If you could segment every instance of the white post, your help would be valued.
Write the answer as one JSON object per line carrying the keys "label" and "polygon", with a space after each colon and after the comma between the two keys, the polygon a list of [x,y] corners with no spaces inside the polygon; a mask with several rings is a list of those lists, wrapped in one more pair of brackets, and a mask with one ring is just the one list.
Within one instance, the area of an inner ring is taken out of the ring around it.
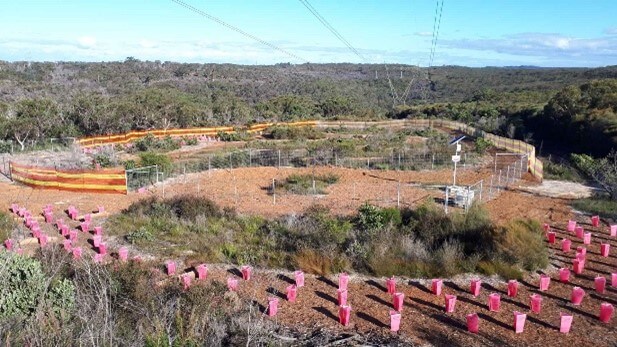
{"label": "white post", "polygon": [[273,199],[273,205],[276,205],[276,197],[275,184],[275,180],[273,177],[272,181],[272,185]]}
{"label": "white post", "polygon": [[278,150],[278,168],[282,167],[281,166],[281,152],[282,151]]}
{"label": "white post", "polygon": [[400,181],[398,181],[397,190],[397,208],[400,208]]}
{"label": "white post", "polygon": [[456,174],[457,166],[457,162],[454,162],[453,180],[453,186],[456,186]]}

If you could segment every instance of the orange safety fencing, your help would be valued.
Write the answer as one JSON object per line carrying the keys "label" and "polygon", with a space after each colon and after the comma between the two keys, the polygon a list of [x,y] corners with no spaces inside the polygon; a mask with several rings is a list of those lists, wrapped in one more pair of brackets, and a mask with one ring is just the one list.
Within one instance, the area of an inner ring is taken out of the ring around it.
{"label": "orange safety fencing", "polygon": [[35,188],[44,189],[50,189],[81,192],[106,193],[111,193],[126,194],[127,190],[125,169],[78,170],[62,170],[53,168],[39,167],[19,164],[12,162],[10,164],[10,173],[13,180]]}

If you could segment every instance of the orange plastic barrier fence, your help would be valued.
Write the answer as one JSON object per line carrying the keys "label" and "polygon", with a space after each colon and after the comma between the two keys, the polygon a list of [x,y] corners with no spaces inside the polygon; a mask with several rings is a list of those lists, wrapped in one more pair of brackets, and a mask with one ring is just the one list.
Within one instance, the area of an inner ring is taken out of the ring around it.
{"label": "orange plastic barrier fence", "polygon": [[126,194],[127,190],[125,170],[121,169],[82,170],[60,170],[53,168],[38,167],[19,164],[10,162],[10,170],[12,179],[34,188],[73,191],[80,192],[111,193]]}

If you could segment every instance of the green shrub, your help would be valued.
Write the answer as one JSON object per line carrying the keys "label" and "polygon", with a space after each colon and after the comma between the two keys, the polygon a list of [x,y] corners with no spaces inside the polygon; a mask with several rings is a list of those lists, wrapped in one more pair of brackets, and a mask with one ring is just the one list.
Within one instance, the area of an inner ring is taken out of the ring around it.
{"label": "green shrub", "polygon": [[159,172],[169,173],[172,169],[173,165],[171,160],[169,156],[162,154],[151,152],[144,152],[139,155],[140,159],[140,167],[153,166],[158,166]]}
{"label": "green shrub", "polygon": [[284,182],[279,182],[275,185],[277,189],[293,194],[307,195],[310,194],[327,194],[326,188],[329,186],[338,182],[339,176],[332,174],[317,175],[305,174],[292,174],[286,178]]}
{"label": "green shrub", "polygon": [[247,141],[251,139],[251,135],[245,131],[235,131],[233,132],[219,132],[218,131],[217,136],[220,141],[229,142],[243,141]]}
{"label": "green shrub", "polygon": [[99,153],[94,156],[94,162],[98,163],[101,167],[106,168],[110,167],[115,166],[110,157],[107,153]]}
{"label": "green shrub", "polygon": [[490,149],[491,143],[482,137],[478,137],[475,141],[475,151],[480,154],[484,154],[489,147]]}
{"label": "green shrub", "polygon": [[610,200],[606,197],[593,197],[591,198],[574,200],[572,203],[572,207],[580,211],[588,213],[594,215],[598,215],[604,218],[617,218],[617,201]]}
{"label": "green shrub", "polygon": [[0,240],[5,240],[9,238],[11,238],[13,230],[17,227],[17,224],[11,215],[3,211],[0,211]]}
{"label": "green shrub", "polygon": [[308,126],[296,127],[278,125],[267,129],[264,136],[268,138],[280,140],[282,139],[293,140],[302,140],[311,139],[311,140],[323,138],[325,137],[325,134],[316,128]]}
{"label": "green shrub", "polygon": [[548,252],[544,242],[544,236],[537,221],[527,220],[514,220],[503,226],[498,229],[496,237],[497,250],[501,259],[512,264],[517,264],[522,268],[529,271],[534,271],[548,266]]}

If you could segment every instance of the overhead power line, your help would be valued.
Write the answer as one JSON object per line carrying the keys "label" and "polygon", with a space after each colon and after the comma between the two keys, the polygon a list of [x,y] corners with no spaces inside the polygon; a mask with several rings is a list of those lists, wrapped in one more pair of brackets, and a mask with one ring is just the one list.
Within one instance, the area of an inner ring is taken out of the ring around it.
{"label": "overhead power line", "polygon": [[200,15],[225,27],[243,35],[268,47],[275,50],[280,52],[294,59],[300,61],[307,62],[309,61],[297,55],[277,46],[255,36],[239,28],[227,23],[220,19],[207,13],[188,4],[183,1],[179,0],[170,0],[173,2],[187,9]]}
{"label": "overhead power line", "polygon": [[[436,7],[434,24],[433,31],[433,36],[431,48],[429,56],[429,68],[431,67],[434,59],[438,38],[443,9],[444,0],[441,0],[441,3],[437,0]],[[439,14],[438,12],[439,9]]]}
{"label": "overhead power line", "polygon": [[330,32],[342,42],[345,46],[362,60],[367,62],[366,58],[341,35],[319,12],[312,6],[308,0],[298,0],[330,31]]}

